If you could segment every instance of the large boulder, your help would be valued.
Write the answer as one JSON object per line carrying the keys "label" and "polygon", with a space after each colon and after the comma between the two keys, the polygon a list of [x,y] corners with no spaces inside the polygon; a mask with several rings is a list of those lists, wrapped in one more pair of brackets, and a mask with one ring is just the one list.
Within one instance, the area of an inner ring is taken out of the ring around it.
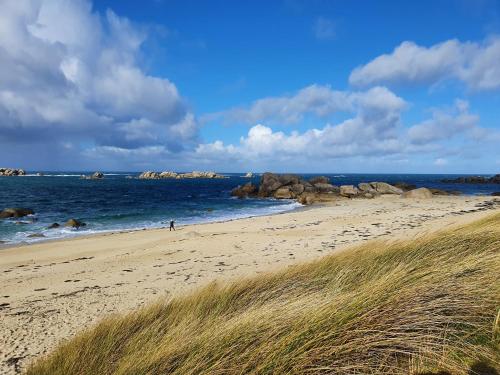
{"label": "large boulder", "polygon": [[81,227],[86,226],[86,223],[83,222],[79,220],[75,219],[69,219],[65,224],[66,227],[78,228],[77,229]]}
{"label": "large boulder", "polygon": [[397,194],[399,195],[403,193],[401,189],[384,182],[371,182],[370,184],[378,193],[383,194]]}
{"label": "large boulder", "polygon": [[283,186],[287,186],[299,184],[300,179],[297,175],[291,174],[284,174],[278,176],[279,181],[282,185]]}
{"label": "large boulder", "polygon": [[283,184],[280,182],[279,177],[278,175],[271,173],[267,172],[262,175],[262,176],[260,184],[259,189],[258,195],[261,197],[268,197],[272,196],[274,192],[280,188]]}
{"label": "large boulder", "polygon": [[397,182],[392,185],[404,191],[408,191],[413,190],[417,188],[416,185],[407,183],[405,182]]}
{"label": "large boulder", "polygon": [[423,187],[421,188],[415,189],[402,193],[402,198],[427,199],[432,198],[433,196],[432,192],[428,189]]}
{"label": "large boulder", "polygon": [[316,183],[314,186],[317,192],[324,193],[328,193],[332,192],[337,193],[340,191],[339,187],[336,186],[328,183]]}
{"label": "large boulder", "polygon": [[279,199],[292,199],[296,197],[296,195],[291,191],[290,187],[286,186],[285,187],[281,187],[275,191],[274,196],[274,198]]}
{"label": "large boulder", "polygon": [[239,198],[246,198],[250,196],[254,196],[257,194],[258,190],[257,186],[256,186],[250,182],[242,186],[241,185],[235,188],[231,191],[231,196],[235,196]]}
{"label": "large boulder", "polygon": [[340,195],[342,196],[351,198],[356,196],[359,194],[359,190],[354,186],[352,185],[341,185],[340,188]]}
{"label": "large boulder", "polygon": [[298,199],[298,202],[304,205],[309,205],[313,204],[316,200],[316,195],[311,193],[302,193]]}
{"label": "large boulder", "polygon": [[290,187],[291,191],[296,195],[299,195],[303,193],[305,189],[304,185],[303,185],[299,183],[291,186]]}
{"label": "large boulder", "polygon": [[312,178],[308,181],[312,184],[315,185],[319,183],[320,184],[328,184],[330,183],[330,179],[328,177],[324,176],[320,176]]}
{"label": "large boulder", "polygon": [[27,208],[5,208],[4,210],[0,211],[0,218],[18,218],[23,217],[29,215],[33,215],[34,213],[35,212],[31,209]]}

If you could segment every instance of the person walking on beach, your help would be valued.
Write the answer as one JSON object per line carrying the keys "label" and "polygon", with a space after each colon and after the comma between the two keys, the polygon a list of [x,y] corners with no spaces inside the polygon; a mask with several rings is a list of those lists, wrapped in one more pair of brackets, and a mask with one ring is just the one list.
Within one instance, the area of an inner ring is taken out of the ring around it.
{"label": "person walking on beach", "polygon": [[170,219],[170,226],[169,230],[172,231],[172,228],[175,232],[175,228],[174,223],[176,222],[172,219],[171,221]]}

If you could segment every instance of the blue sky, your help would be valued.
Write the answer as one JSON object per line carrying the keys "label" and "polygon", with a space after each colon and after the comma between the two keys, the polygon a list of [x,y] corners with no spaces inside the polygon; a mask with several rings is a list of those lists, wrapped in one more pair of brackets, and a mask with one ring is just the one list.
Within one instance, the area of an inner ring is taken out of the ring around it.
{"label": "blue sky", "polygon": [[149,0],[142,1],[38,0],[22,2],[7,0],[0,31],[0,161],[7,166],[41,169],[172,170],[211,169],[222,171],[365,172],[446,173],[497,173],[500,168],[500,1],[489,0],[421,1],[356,1],[286,0],[245,2]]}

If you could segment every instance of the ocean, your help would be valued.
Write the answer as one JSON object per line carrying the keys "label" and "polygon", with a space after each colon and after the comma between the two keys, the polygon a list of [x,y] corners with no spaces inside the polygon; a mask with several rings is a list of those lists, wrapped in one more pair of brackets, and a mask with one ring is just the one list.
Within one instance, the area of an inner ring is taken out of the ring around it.
{"label": "ocean", "polygon": [[[11,207],[21,207],[30,208],[35,211],[35,216],[16,219],[0,219],[0,246],[63,238],[103,232],[165,227],[171,219],[175,220],[177,226],[228,220],[247,217],[272,214],[293,210],[301,206],[297,202],[286,200],[262,199],[237,199],[230,196],[231,189],[241,184],[251,181],[258,184],[261,177],[245,178],[240,174],[226,174],[226,179],[184,179],[140,180],[135,178],[139,173],[105,173],[105,178],[101,180],[87,180],[79,178],[83,174],[88,175],[92,172],[43,172],[43,176],[30,175],[22,177],[0,177],[0,209]],[[421,186],[450,190],[457,190],[467,195],[488,194],[500,190],[500,186],[493,184],[464,184],[440,183],[440,179],[460,177],[457,175],[388,174],[321,174],[330,177],[332,183],[336,185],[375,181],[395,182],[402,181]],[[81,220],[88,225],[77,230],[68,228],[46,229],[49,225],[56,222],[62,224],[72,217]],[[319,175],[315,174],[302,174],[306,179]],[[44,237],[29,237],[40,234]]]}

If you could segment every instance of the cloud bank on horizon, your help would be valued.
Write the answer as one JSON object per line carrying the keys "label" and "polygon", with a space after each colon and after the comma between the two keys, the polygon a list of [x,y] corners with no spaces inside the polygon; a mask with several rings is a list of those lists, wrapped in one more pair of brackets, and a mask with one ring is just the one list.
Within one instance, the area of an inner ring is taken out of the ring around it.
{"label": "cloud bank on horizon", "polygon": [[[312,83],[287,94],[257,98],[251,103],[208,113],[196,113],[173,81],[145,69],[143,46],[152,28],[111,11],[99,12],[87,0],[36,0],[24,2],[5,0],[0,15],[0,159],[5,166],[45,169],[106,169],[110,170],[175,169],[180,170],[206,168],[227,171],[253,170],[330,171],[408,171],[421,161],[433,171],[447,171],[456,159],[484,162],[484,153],[488,153],[489,164],[481,164],[477,169],[493,172],[500,167],[498,123],[488,127],[482,126],[480,113],[474,111],[467,96],[496,94],[500,91],[500,36],[490,35],[479,41],[446,40],[430,46],[422,46],[412,41],[404,41],[392,50],[352,69],[346,89],[334,89],[331,85]],[[424,108],[419,121],[405,121],[405,115],[415,105],[395,92],[422,87],[430,89],[456,84],[462,94],[443,105]],[[317,17],[312,24],[314,37],[324,42],[337,38],[334,23],[326,17]],[[204,137],[203,131],[206,126],[217,127],[215,140]],[[239,141],[223,136],[228,128],[239,131]]]}

